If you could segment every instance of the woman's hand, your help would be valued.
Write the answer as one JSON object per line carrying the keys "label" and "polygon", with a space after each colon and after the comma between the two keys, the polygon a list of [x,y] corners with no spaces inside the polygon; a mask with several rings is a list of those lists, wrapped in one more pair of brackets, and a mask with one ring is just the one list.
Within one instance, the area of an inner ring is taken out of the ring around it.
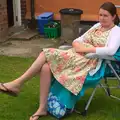
{"label": "woman's hand", "polygon": [[81,42],[82,43],[77,42],[73,42],[72,46],[73,46],[74,49],[75,47],[76,52],[82,52],[84,49],[85,48],[83,43]]}
{"label": "woman's hand", "polygon": [[75,41],[75,42],[72,43],[73,48],[75,48],[75,51],[78,52],[92,53],[95,53],[96,52],[96,48],[95,47],[91,45],[86,43],[80,42]]}

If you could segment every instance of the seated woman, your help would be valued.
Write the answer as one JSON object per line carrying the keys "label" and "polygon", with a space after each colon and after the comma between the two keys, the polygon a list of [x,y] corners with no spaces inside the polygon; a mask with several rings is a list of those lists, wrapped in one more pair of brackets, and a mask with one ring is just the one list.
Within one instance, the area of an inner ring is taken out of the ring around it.
{"label": "seated woman", "polygon": [[57,82],[61,84],[64,88],[68,90],[73,96],[77,96],[80,92],[84,84],[86,77],[89,72],[94,70],[94,74],[96,71],[95,67],[96,68],[99,62],[98,59],[88,59],[84,56],[88,53],[95,53],[99,55],[114,55],[120,46],[120,28],[117,26],[119,22],[119,20],[118,16],[116,12],[116,8],[114,4],[110,2],[107,2],[102,5],[101,6],[99,10],[99,23],[96,24],[82,36],[73,41],[72,48],[68,50],[61,50],[53,48],[45,48],[27,71],[22,75],[16,79],[10,82],[6,83],[0,83],[0,92],[8,94],[13,96],[17,96],[19,93],[24,83],[34,76],[39,73],[40,75],[40,104],[38,109],[34,114],[34,115],[30,117],[30,120],[38,120],[40,116],[44,116],[47,115],[47,98],[48,96],[51,83],[51,73],[55,78]]}

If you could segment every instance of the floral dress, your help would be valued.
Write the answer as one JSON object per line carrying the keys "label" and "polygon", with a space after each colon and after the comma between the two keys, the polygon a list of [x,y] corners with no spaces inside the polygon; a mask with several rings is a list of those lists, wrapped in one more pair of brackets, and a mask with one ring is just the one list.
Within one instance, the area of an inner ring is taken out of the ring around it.
{"label": "floral dress", "polygon": [[[74,48],[69,49],[67,50],[63,50],[52,48],[44,48],[43,51],[44,52],[48,63],[52,72],[54,77],[55,77],[57,81],[67,89],[73,93],[75,95],[77,95],[81,90],[85,81],[87,75],[90,70],[95,69],[96,66],[98,62],[98,59],[89,59],[85,57],[85,54],[87,53],[76,53]],[[100,31],[100,26],[96,28],[92,30],[91,30],[84,36],[84,40],[83,44],[87,47],[92,46],[97,47],[101,47],[105,46],[110,30],[104,32]]]}

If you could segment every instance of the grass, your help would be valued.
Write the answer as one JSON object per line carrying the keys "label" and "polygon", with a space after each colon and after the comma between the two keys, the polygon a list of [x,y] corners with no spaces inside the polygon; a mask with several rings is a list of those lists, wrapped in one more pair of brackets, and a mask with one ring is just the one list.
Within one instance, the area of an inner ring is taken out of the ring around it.
{"label": "grass", "polygon": [[[17,98],[15,98],[2,94],[0,94],[0,120],[29,120],[29,116],[30,116],[37,110],[39,97],[39,76],[33,78],[33,79],[26,83],[25,84],[20,94]],[[83,117],[75,113],[73,113],[67,117],[62,120],[120,120],[120,113],[119,115],[120,109],[120,101],[119,101],[112,99],[111,99],[105,95],[102,89],[98,89],[94,98],[91,104],[86,117]],[[34,60],[33,58],[24,58],[14,57],[0,56],[0,82],[5,82],[10,81],[16,78],[22,74],[31,64]],[[84,104],[90,95],[92,89],[89,89],[86,93],[84,97],[77,103],[76,107],[80,110],[81,110],[84,108]],[[39,119],[41,120],[57,120],[53,117],[49,116],[45,117]],[[113,94],[120,96],[120,91],[114,89]],[[114,82],[111,82],[111,84],[114,84]]]}

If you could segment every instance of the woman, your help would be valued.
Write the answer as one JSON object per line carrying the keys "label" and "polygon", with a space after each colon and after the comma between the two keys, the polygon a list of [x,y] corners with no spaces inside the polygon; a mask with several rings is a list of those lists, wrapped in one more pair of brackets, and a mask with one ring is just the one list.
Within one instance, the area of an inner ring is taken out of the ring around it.
{"label": "woman", "polygon": [[106,2],[100,7],[99,12],[99,23],[95,25],[82,36],[76,39],[72,45],[74,47],[68,50],[61,50],[52,48],[44,49],[43,50],[38,57],[27,71],[21,76],[13,81],[4,84],[0,83],[0,91],[6,93],[10,95],[17,96],[19,93],[22,86],[27,80],[31,78],[35,75],[39,73],[40,73],[40,105],[38,109],[34,114],[34,115],[30,117],[30,120],[38,120],[40,116],[44,116],[47,115],[47,99],[50,87],[51,81],[51,71],[57,82],[59,83],[66,89],[75,96],[77,96],[80,92],[82,88],[85,81],[87,74],[91,71],[95,71],[90,73],[95,74],[93,73],[97,72],[95,68],[99,63],[100,62],[96,59],[89,59],[85,58],[86,53],[95,53],[99,55],[114,55],[118,49],[120,45],[120,34],[116,34],[116,33],[120,33],[120,28],[115,25],[118,25],[119,21],[115,6],[114,4],[110,2]]}

